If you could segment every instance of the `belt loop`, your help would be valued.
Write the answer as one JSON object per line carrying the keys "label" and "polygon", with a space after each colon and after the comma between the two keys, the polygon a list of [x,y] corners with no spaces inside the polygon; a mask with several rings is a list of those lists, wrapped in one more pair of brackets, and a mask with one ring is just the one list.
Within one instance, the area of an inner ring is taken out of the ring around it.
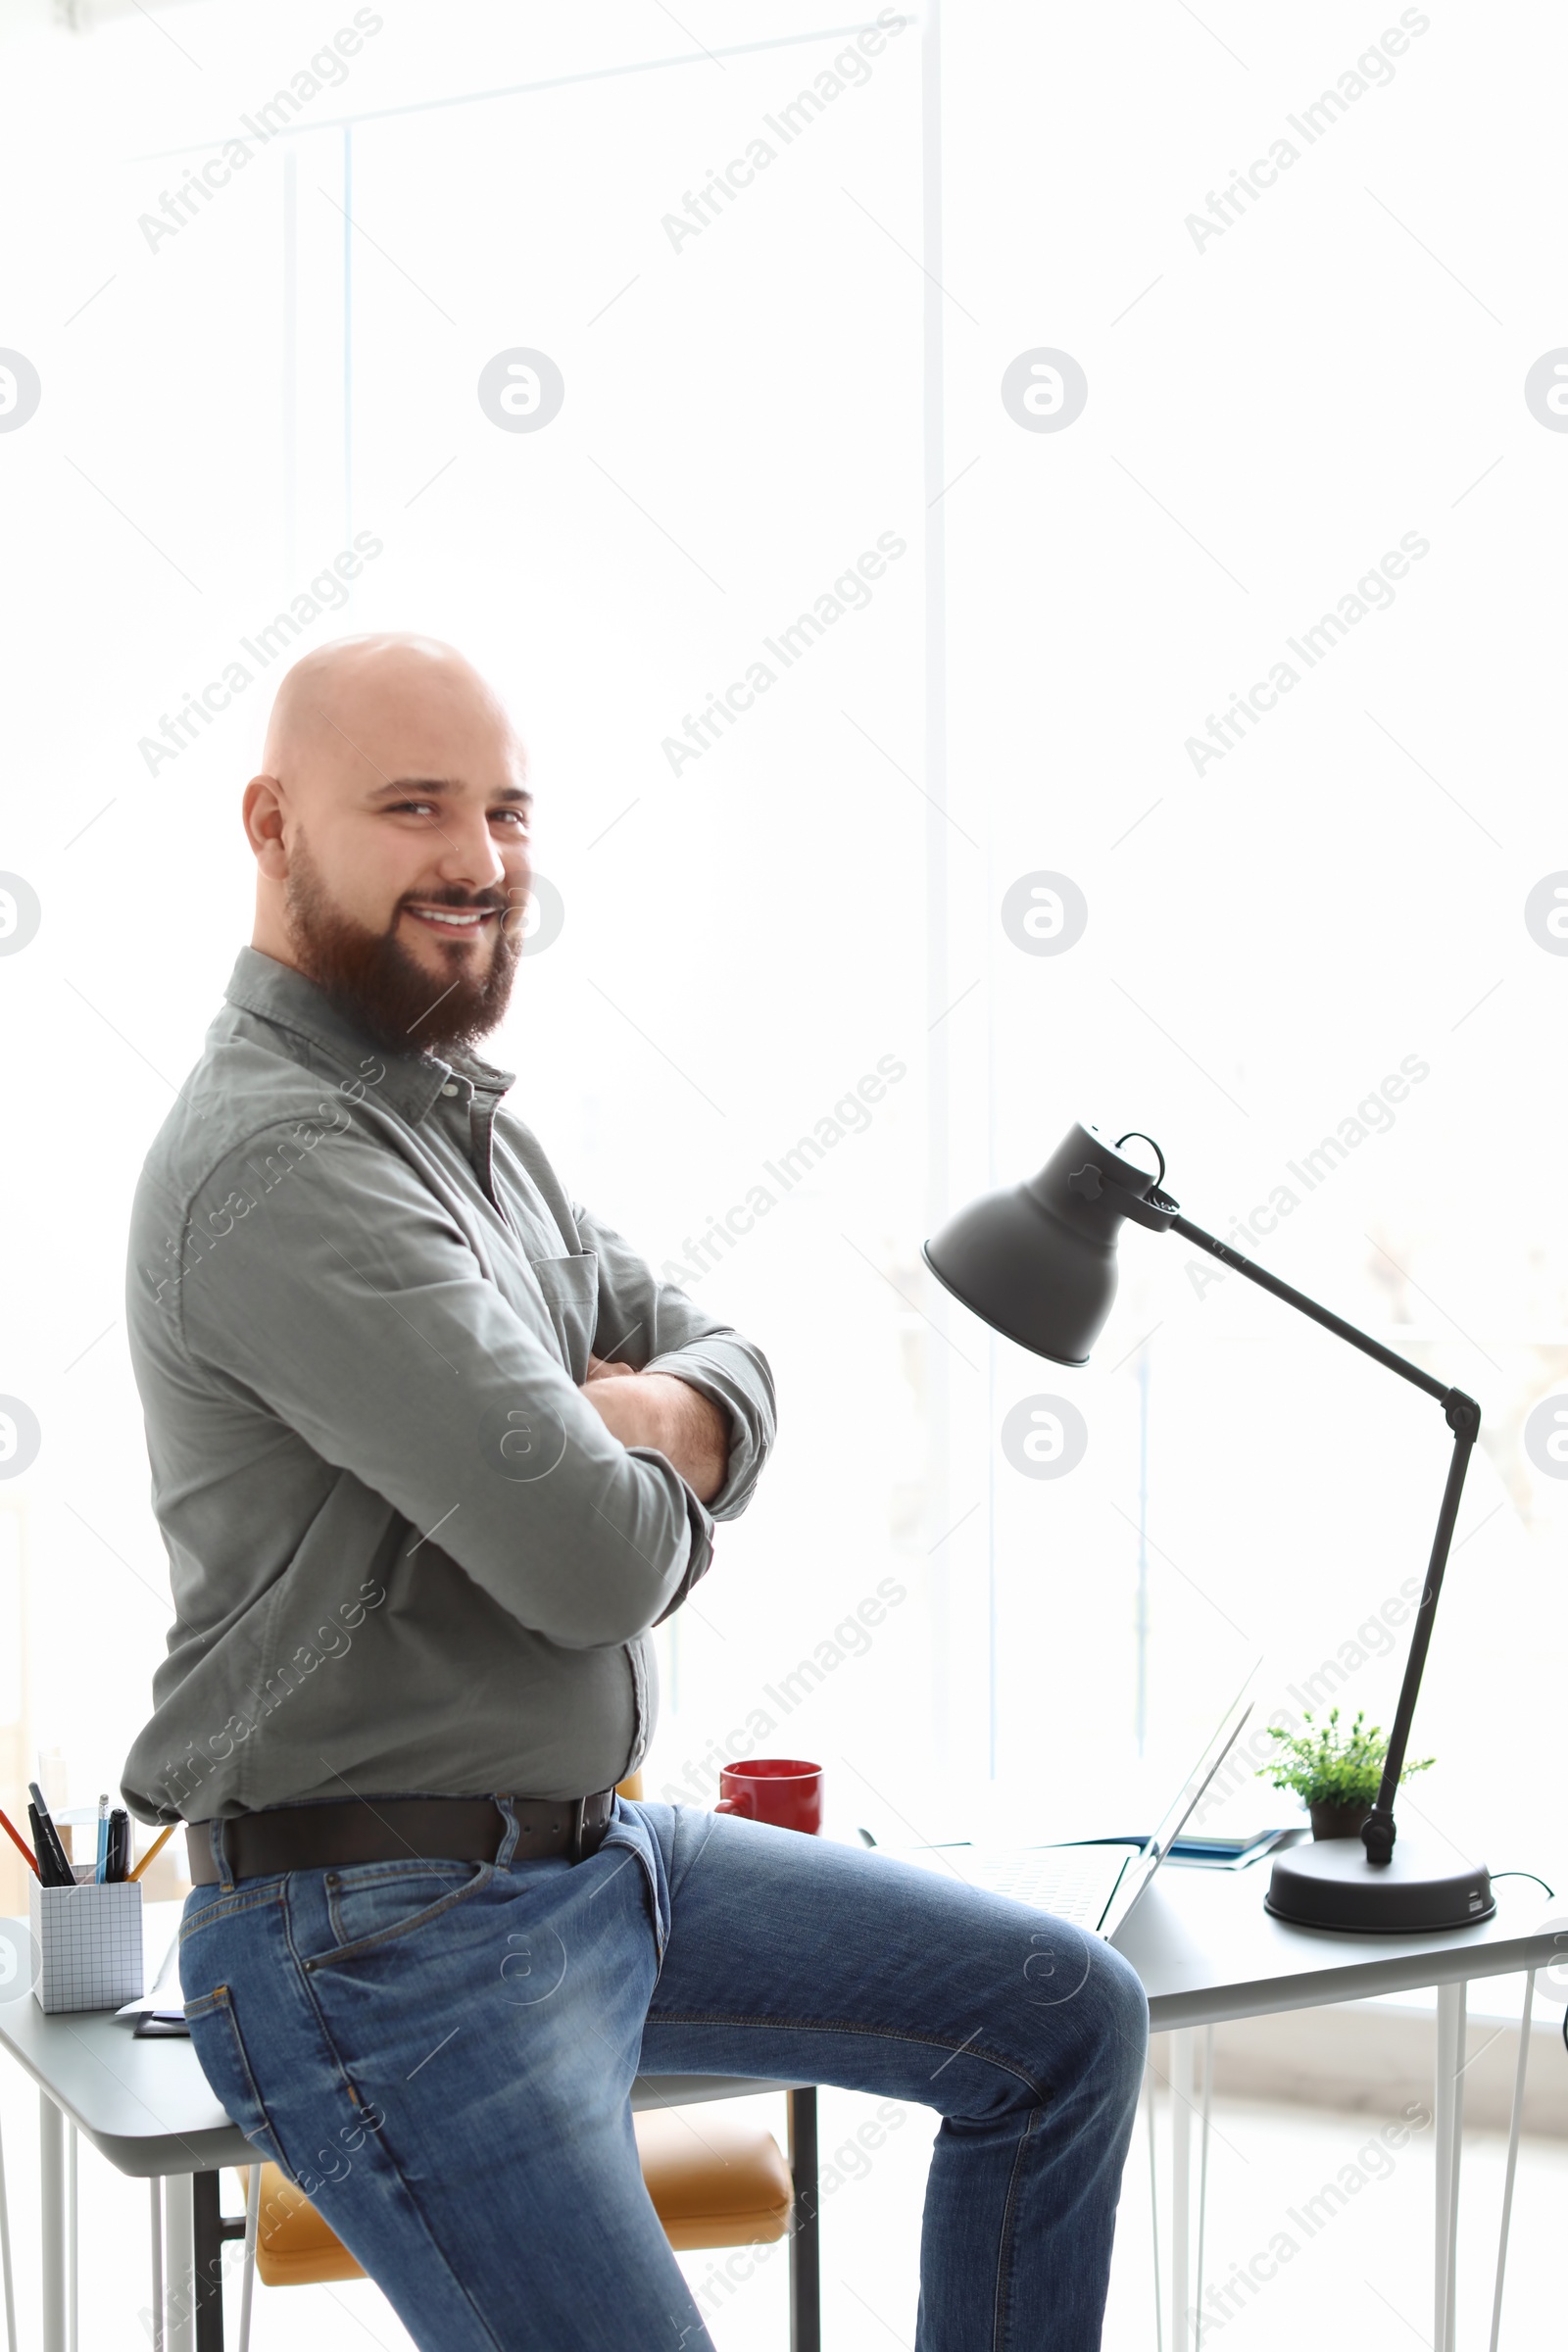
{"label": "belt loop", "polygon": [[583,1857],[583,1844],[587,1796],[583,1795],[572,1801],[571,1812],[571,1842],[568,1857],[573,1864],[580,1862]]}
{"label": "belt loop", "polygon": [[225,1820],[215,1816],[208,1825],[213,1857],[220,1889],[225,1893],[232,1890],[235,1883],[225,1849]]}
{"label": "belt loop", "polygon": [[495,1865],[500,1868],[509,1868],[515,1852],[519,1831],[511,1795],[495,1794],[492,1800],[502,1815],[506,1825],[504,1836],[494,1857]]}

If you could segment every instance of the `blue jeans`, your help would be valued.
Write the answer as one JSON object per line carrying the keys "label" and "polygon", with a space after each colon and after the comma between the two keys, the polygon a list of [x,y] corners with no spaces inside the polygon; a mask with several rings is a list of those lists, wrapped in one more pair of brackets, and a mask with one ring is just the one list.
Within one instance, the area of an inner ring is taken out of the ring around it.
{"label": "blue jeans", "polygon": [[1043,1913],[876,1854],[744,1820],[619,1798],[606,1841],[586,1860],[511,1860],[512,1831],[493,1864],[410,1859],[196,1887],[182,1924],[181,1978],[197,2056],[214,2090],[253,2144],[294,2178],[428,2352],[700,2352],[710,2340],[643,2185],[628,2103],[637,2073],[751,2076],[832,2084],[935,2108],[941,2114],[923,2212],[918,2352],[1088,2352],[1100,2343],[1116,2204],[1147,2046],[1147,2003],[1135,1973],[1110,1946]]}

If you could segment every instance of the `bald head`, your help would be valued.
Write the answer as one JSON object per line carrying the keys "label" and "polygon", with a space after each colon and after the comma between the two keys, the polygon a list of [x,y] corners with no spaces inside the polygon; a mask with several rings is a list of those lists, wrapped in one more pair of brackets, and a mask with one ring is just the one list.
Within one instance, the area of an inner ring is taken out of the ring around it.
{"label": "bald head", "polygon": [[293,665],[272,704],[261,773],[246,788],[243,819],[257,862],[257,912],[252,944],[342,997],[373,1035],[411,1051],[470,1042],[496,1024],[510,991],[527,900],[529,798],[524,752],[499,696],[460,653],[439,641],[412,634],[378,634],[325,644]]}
{"label": "bald head", "polygon": [[454,731],[487,726],[522,759],[508,715],[498,696],[461,653],[438,640],[412,634],[383,633],[329,642],[303,658],[284,676],[273,703],[263,757],[263,770],[291,789],[304,788],[349,766],[356,749],[373,759],[368,738],[386,749],[391,736],[410,749],[436,730],[449,742]]}

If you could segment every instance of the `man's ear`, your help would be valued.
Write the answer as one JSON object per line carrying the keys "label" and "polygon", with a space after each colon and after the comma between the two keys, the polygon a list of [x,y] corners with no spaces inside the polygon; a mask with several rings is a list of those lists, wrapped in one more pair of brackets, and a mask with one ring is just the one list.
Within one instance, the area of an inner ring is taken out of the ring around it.
{"label": "man's ear", "polygon": [[242,822],[260,873],[274,882],[287,879],[288,861],[283,836],[283,815],[281,786],[275,778],[264,774],[253,777],[247,785],[242,798]]}

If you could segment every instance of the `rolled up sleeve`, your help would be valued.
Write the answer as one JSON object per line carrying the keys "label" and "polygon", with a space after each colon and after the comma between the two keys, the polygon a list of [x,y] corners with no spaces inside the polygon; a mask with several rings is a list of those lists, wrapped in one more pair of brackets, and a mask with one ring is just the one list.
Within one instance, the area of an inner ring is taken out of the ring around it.
{"label": "rolled up sleeve", "polygon": [[617,1233],[590,1212],[574,1205],[573,1215],[584,1244],[597,1252],[599,1272],[598,1352],[631,1365],[634,1370],[669,1373],[686,1381],[726,1413],[731,1437],[725,1481],[707,1506],[711,1519],[736,1518],[749,1502],[776,1433],[776,1400],[771,1371],[763,1351],[731,1328],[703,1313],[686,1293],[660,1278]]}
{"label": "rolled up sleeve", "polygon": [[404,1158],[353,1127],[301,1152],[296,1124],[284,1121],[237,1146],[205,1180],[185,1214],[180,1278],[164,1304],[187,1352],[392,1504],[415,1532],[410,1556],[430,1542],[519,1623],[564,1647],[589,1648],[630,1642],[679,1603],[711,1559],[711,1519],[662,1454],[616,1441],[547,1345],[484,1274],[464,1234]]}

